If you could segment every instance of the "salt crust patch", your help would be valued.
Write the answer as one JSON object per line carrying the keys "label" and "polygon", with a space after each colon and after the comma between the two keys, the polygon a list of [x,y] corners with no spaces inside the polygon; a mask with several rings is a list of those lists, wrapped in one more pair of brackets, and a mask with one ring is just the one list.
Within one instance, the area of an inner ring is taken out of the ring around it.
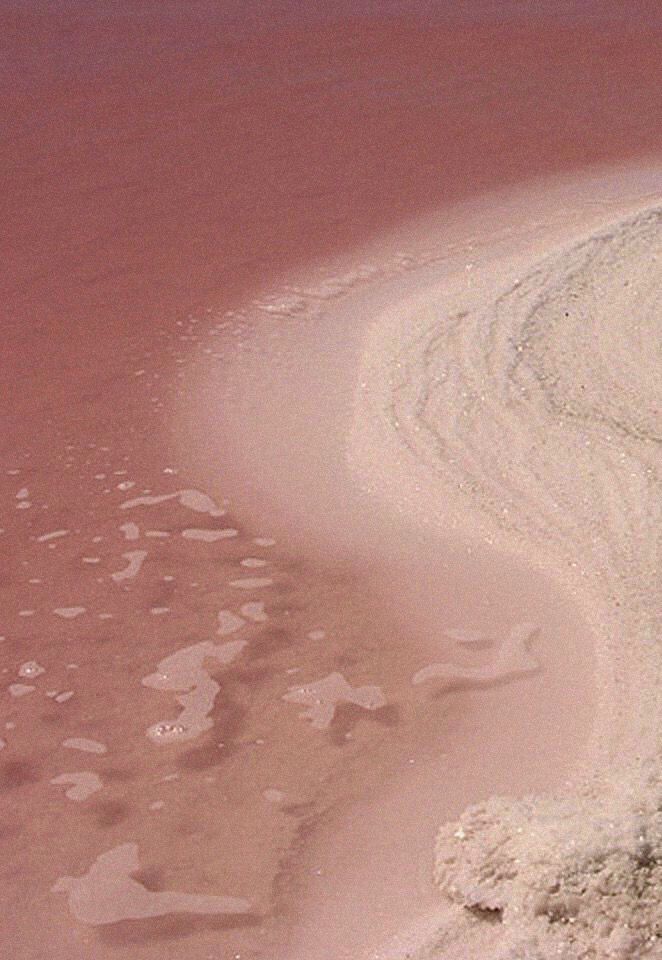
{"label": "salt crust patch", "polygon": [[73,619],[85,613],[86,608],[81,606],[75,606],[73,607],[68,607],[56,608],[53,613],[65,619]]}
{"label": "salt crust patch", "polygon": [[505,945],[494,954],[494,960],[544,960],[556,956],[574,960],[597,958],[628,960],[647,956],[662,957],[662,791],[656,766],[651,764],[643,783],[639,771],[626,781],[613,783],[610,788],[587,786],[576,794],[513,800],[497,797],[469,808],[456,824],[443,827],[437,838],[435,878],[441,890],[462,907],[501,920],[494,942],[504,939]]}
{"label": "salt crust patch", "polygon": [[210,641],[203,641],[172,653],[158,664],[157,671],[142,679],[143,685],[157,690],[185,691],[175,698],[183,710],[175,720],[158,722],[148,728],[147,735],[153,742],[161,744],[192,739],[213,726],[213,722],[209,716],[220,687],[204,667],[205,661],[213,660],[221,664],[229,664],[240,654],[246,645],[246,641],[233,641],[217,645]]}
{"label": "salt crust patch", "polygon": [[19,668],[18,675],[23,678],[33,678],[45,673],[45,668],[40,665],[35,660],[24,662]]}
{"label": "salt crust patch", "polygon": [[232,538],[238,535],[238,531],[233,528],[226,528],[218,530],[198,528],[190,528],[182,531],[182,537],[187,539],[196,540],[204,542],[213,542],[224,539]]}
{"label": "salt crust patch", "polygon": [[124,580],[134,578],[139,572],[148,554],[145,550],[123,552],[122,557],[127,560],[127,566],[121,570],[111,574],[111,578],[116,582],[120,582]]}
{"label": "salt crust patch", "polygon": [[273,579],[269,578],[261,578],[256,577],[252,578],[243,578],[230,581],[229,585],[235,588],[242,589],[257,589],[270,586],[273,584]]}
{"label": "salt crust patch", "polygon": [[150,891],[131,876],[140,869],[137,843],[124,843],[100,855],[85,874],[80,877],[61,877],[51,888],[53,892],[67,894],[71,913],[78,921],[95,926],[136,919],[163,916],[174,913],[184,913],[210,915],[247,913],[250,909],[250,902],[241,898],[172,892],[168,891],[158,892]]}
{"label": "salt crust patch", "polygon": [[417,685],[431,679],[443,681],[446,686],[461,684],[476,685],[484,685],[529,674],[539,670],[539,663],[528,653],[528,648],[538,631],[538,627],[529,623],[523,623],[514,627],[499,647],[493,660],[485,665],[470,667],[461,666],[448,663],[434,663],[420,670],[412,677],[412,684]]}
{"label": "salt crust patch", "polygon": [[83,802],[90,796],[102,789],[103,784],[100,777],[96,773],[88,771],[64,773],[50,780],[50,784],[69,786],[65,793],[66,797],[74,801]]}
{"label": "salt crust patch", "polygon": [[120,504],[120,509],[131,509],[136,507],[156,505],[176,498],[181,505],[195,512],[206,513],[215,517],[223,516],[226,511],[218,507],[213,499],[203,492],[193,489],[188,489],[169,494],[142,496]]}
{"label": "salt crust patch", "polygon": [[269,618],[265,611],[265,605],[263,601],[252,601],[241,605],[240,612],[248,619],[254,622],[264,622]]}
{"label": "salt crust patch", "polygon": [[62,742],[62,746],[66,748],[73,749],[96,754],[105,754],[108,748],[102,743],[93,739],[83,738],[67,738]]}
{"label": "salt crust patch", "polygon": [[308,709],[299,715],[303,718],[308,719],[317,730],[327,728],[333,720],[338,704],[343,702],[352,703],[368,710],[374,710],[385,706],[387,702],[383,693],[378,686],[371,685],[352,687],[341,674],[336,672],[317,682],[298,687],[291,688],[281,699],[293,703],[306,705]]}

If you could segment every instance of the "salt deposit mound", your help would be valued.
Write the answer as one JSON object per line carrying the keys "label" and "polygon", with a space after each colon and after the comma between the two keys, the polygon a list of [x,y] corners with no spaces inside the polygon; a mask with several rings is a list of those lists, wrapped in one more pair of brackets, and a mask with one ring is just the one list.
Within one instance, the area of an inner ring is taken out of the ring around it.
{"label": "salt deposit mound", "polygon": [[[436,845],[436,880],[450,906],[417,956],[442,960],[525,960],[662,957],[662,667],[660,546],[662,523],[662,209],[650,209],[604,229],[513,279],[506,266],[469,292],[466,283],[435,294],[435,300],[377,325],[368,348],[350,458],[372,491],[412,504],[419,497],[422,515],[474,533],[531,561],[561,582],[589,620],[597,638],[598,708],[593,735],[572,783],[555,797],[492,798],[467,810],[457,823],[442,827]],[[394,463],[395,478],[388,482],[383,463]]]}

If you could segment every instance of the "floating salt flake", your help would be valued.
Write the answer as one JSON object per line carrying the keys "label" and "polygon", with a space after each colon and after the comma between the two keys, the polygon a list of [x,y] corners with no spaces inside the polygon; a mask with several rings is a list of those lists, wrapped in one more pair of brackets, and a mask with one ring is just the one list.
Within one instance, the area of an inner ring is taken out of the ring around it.
{"label": "floating salt flake", "polygon": [[434,663],[418,671],[412,678],[412,684],[417,685],[432,679],[442,679],[446,686],[469,685],[483,686],[497,681],[501,681],[536,672],[540,667],[539,663],[529,654],[528,649],[540,629],[535,625],[530,623],[522,623],[513,627],[491,662],[481,666],[470,667],[445,663]]}
{"label": "floating salt flake", "polygon": [[152,506],[173,499],[177,499],[181,505],[196,512],[206,513],[212,516],[223,516],[226,512],[218,506],[213,499],[203,492],[193,489],[188,489],[169,494],[157,495],[146,495],[125,502],[120,505],[120,509],[130,509],[141,506]]}
{"label": "floating salt flake", "polygon": [[313,641],[317,641],[325,639],[326,635],[325,631],[321,629],[315,629],[308,632],[307,637]]}
{"label": "floating salt flake", "polygon": [[73,619],[81,615],[86,612],[86,607],[75,606],[77,607],[68,607],[56,608],[53,613],[65,619]]}
{"label": "floating salt flake", "polygon": [[42,674],[45,673],[45,668],[38,664],[35,660],[24,662],[19,668],[18,675],[23,678],[33,678]]}
{"label": "floating salt flake", "polygon": [[203,641],[173,653],[158,664],[157,671],[142,680],[143,685],[160,690],[183,691],[175,700],[183,708],[178,718],[173,721],[162,721],[149,727],[146,734],[153,742],[161,744],[192,739],[213,726],[213,722],[209,716],[220,687],[203,666],[206,660],[215,660],[221,664],[229,664],[240,654],[246,645],[246,641],[232,641],[218,645],[210,641]]}
{"label": "floating salt flake", "polygon": [[121,491],[126,491],[130,489],[136,485],[134,481],[123,481],[117,484],[117,489]]}
{"label": "floating salt flake", "polygon": [[100,563],[101,559],[100,557],[83,557],[82,562],[86,564],[96,564]]}
{"label": "floating salt flake", "polygon": [[240,589],[257,589],[267,587],[273,585],[273,579],[269,578],[255,578],[246,578],[230,581],[229,586]]}
{"label": "floating salt flake", "polygon": [[132,541],[140,538],[140,530],[138,525],[132,522],[129,522],[124,524],[120,525],[119,529],[123,534],[126,540]]}
{"label": "floating salt flake", "polygon": [[221,635],[227,635],[235,632],[245,625],[245,620],[228,610],[221,610],[218,614],[218,628],[217,632]]}
{"label": "floating salt flake", "polygon": [[265,605],[263,601],[252,601],[244,604],[240,607],[240,611],[243,616],[254,622],[264,622],[269,618],[265,611]]}
{"label": "floating salt flake", "polygon": [[241,560],[241,566],[249,568],[258,568],[263,567],[267,565],[267,561],[260,558],[249,557]]}
{"label": "floating salt flake", "polygon": [[333,720],[338,703],[345,702],[352,703],[368,710],[374,710],[385,706],[387,702],[382,690],[377,686],[369,685],[353,688],[340,673],[335,672],[315,683],[292,688],[281,698],[289,702],[306,705],[310,708],[299,715],[303,718],[310,719],[314,727],[321,729],[328,727]]}
{"label": "floating salt flake", "polygon": [[147,538],[162,539],[169,538],[171,534],[169,531],[157,530],[149,530],[144,533]]}
{"label": "floating salt flake", "polygon": [[9,692],[13,697],[18,698],[25,696],[36,690],[36,686],[19,683],[13,683],[8,688]]}
{"label": "floating salt flake", "polygon": [[83,802],[90,796],[102,789],[103,785],[101,779],[96,773],[87,771],[78,772],[64,773],[50,780],[50,783],[54,785],[69,785],[69,789],[65,790],[65,796],[74,801]]}
{"label": "floating salt flake", "polygon": [[15,498],[18,500],[26,500],[29,496],[29,491],[27,487],[23,487],[16,493]]}
{"label": "floating salt flake", "polygon": [[150,804],[149,809],[152,811],[159,811],[165,807],[165,802],[162,800],[157,800]]}
{"label": "floating salt flake", "polygon": [[136,550],[123,553],[122,557],[128,561],[127,566],[122,570],[112,573],[111,578],[116,582],[120,582],[124,580],[133,578],[139,573],[144,561],[148,554],[146,550]]}
{"label": "floating salt flake", "polygon": [[70,691],[64,691],[55,695],[54,698],[57,703],[64,703],[71,699],[74,695],[74,691],[68,690]]}
{"label": "floating salt flake", "polygon": [[257,545],[263,547],[270,547],[276,545],[276,540],[272,538],[264,537],[257,537],[252,541]]}
{"label": "floating salt flake", "polygon": [[226,528],[217,530],[196,528],[190,528],[181,532],[183,538],[205,542],[214,542],[220,540],[234,537],[238,535],[238,530],[231,528]]}
{"label": "floating salt flake", "polygon": [[61,529],[40,536],[36,538],[37,542],[41,543],[51,541],[68,535],[70,531],[65,529]]}
{"label": "floating salt flake", "polygon": [[89,753],[100,754],[104,754],[108,751],[106,745],[96,740],[85,738],[67,738],[62,742],[62,746],[69,749],[74,749]]}
{"label": "floating salt flake", "polygon": [[21,617],[30,617],[35,615],[36,611],[37,610],[31,609],[27,609],[25,610],[21,610],[18,615]]}
{"label": "floating salt flake", "polygon": [[0,750],[4,750],[7,745],[7,741],[0,737]]}
{"label": "floating salt flake", "polygon": [[51,888],[52,892],[67,894],[70,911],[77,921],[95,926],[178,913],[210,915],[243,914],[250,911],[251,903],[243,898],[149,890],[131,876],[140,870],[137,843],[124,843],[100,855],[85,875],[78,877],[60,877]]}
{"label": "floating salt flake", "polygon": [[152,615],[164,615],[170,612],[171,608],[167,607],[154,607],[149,609]]}
{"label": "floating salt flake", "polygon": [[22,500],[16,505],[16,509],[29,509],[32,505],[30,501],[26,500]]}

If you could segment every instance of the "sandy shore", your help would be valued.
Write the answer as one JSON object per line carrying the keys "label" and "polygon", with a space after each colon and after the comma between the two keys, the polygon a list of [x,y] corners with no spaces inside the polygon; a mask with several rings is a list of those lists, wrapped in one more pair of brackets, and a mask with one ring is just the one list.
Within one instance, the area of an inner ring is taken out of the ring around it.
{"label": "sandy shore", "polygon": [[662,211],[656,206],[628,213],[592,232],[589,217],[574,244],[547,242],[553,252],[526,264],[514,248],[450,274],[440,286],[398,304],[376,323],[366,350],[350,456],[370,491],[399,507],[418,511],[424,522],[452,524],[527,559],[562,583],[583,611],[595,632],[598,700],[593,735],[579,755],[575,774],[560,792],[520,799],[494,798],[469,808],[458,821],[441,828],[436,844],[435,878],[442,893],[457,906],[421,922],[421,928],[374,956],[415,956],[421,958],[589,958],[661,956],[662,848],[660,595],[660,272],[662,261]]}

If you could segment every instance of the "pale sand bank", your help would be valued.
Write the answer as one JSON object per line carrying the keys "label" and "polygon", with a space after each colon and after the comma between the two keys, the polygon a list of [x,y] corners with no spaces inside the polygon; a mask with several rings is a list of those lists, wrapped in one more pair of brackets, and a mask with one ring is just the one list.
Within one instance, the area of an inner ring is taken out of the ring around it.
{"label": "pale sand bank", "polygon": [[383,313],[374,326],[366,348],[349,456],[366,489],[398,510],[417,511],[423,523],[453,525],[533,563],[566,587],[592,626],[597,640],[598,709],[593,735],[580,757],[574,780],[553,796],[489,800],[468,809],[457,823],[443,827],[437,839],[435,877],[444,898],[439,915],[371,956],[444,960],[531,960],[662,956],[662,657],[660,647],[660,575],[662,395],[662,207],[627,215],[595,233],[589,216],[574,243],[553,238],[553,253],[535,264],[534,250],[516,252],[447,274],[442,284]]}

